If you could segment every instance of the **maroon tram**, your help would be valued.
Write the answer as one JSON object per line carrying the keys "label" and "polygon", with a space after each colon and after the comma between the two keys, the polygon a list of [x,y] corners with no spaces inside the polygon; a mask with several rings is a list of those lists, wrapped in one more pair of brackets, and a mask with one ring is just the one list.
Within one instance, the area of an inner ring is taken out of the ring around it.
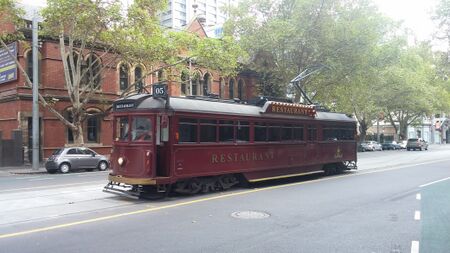
{"label": "maroon tram", "polygon": [[241,181],[255,182],[265,180],[318,173],[332,174],[356,168],[356,123],[352,118],[340,113],[316,111],[314,106],[272,101],[264,101],[258,105],[243,104],[238,102],[196,97],[170,97],[166,99],[156,98],[148,94],[140,94],[117,100],[113,105],[114,129],[114,142],[111,157],[112,171],[109,176],[109,184],[105,187],[105,191],[137,196],[150,192],[167,192],[172,191],[190,194],[215,190],[226,189]]}

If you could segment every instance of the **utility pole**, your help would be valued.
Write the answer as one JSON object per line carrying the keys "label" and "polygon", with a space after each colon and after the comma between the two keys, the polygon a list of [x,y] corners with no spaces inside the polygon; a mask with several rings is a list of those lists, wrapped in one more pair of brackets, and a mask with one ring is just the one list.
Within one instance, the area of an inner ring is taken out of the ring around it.
{"label": "utility pole", "polygon": [[192,72],[191,74],[192,70],[191,72],[192,66],[192,62],[190,57],[189,59],[189,90],[188,95],[193,95],[192,92]]}
{"label": "utility pole", "polygon": [[39,115],[38,92],[39,85],[38,74],[38,25],[37,14],[35,10],[33,17],[32,24],[32,47],[33,69],[33,78],[32,95],[33,99],[32,106],[32,170],[39,170]]}

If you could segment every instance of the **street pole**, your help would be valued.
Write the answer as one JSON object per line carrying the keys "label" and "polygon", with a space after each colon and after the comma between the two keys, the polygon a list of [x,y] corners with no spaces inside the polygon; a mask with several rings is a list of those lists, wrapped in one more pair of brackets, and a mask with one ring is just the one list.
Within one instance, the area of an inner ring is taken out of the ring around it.
{"label": "street pole", "polygon": [[380,143],[380,139],[379,126],[379,117],[378,115],[377,122],[377,142]]}
{"label": "street pole", "polygon": [[192,62],[190,57],[189,59],[189,90],[188,95],[192,95],[192,76],[191,78],[192,72],[191,74]]}
{"label": "street pole", "polygon": [[38,13],[34,12],[32,23],[32,47],[33,69],[33,78],[32,95],[33,99],[32,106],[32,170],[39,170],[39,115],[38,92],[38,81],[39,83],[38,76],[38,27],[37,14]]}

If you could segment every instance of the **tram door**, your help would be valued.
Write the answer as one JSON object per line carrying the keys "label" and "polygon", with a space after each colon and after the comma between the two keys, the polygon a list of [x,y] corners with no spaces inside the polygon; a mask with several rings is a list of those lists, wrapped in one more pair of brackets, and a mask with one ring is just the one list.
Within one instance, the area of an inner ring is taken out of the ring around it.
{"label": "tram door", "polygon": [[[131,116],[131,127],[130,132],[131,138],[130,138],[132,146],[122,146],[119,155],[125,157],[128,161],[127,166],[125,166],[123,171],[129,176],[142,177],[153,177],[155,174],[154,170],[155,166],[155,124],[154,116],[144,115]],[[127,117],[117,118],[116,129],[120,132],[119,142],[121,138],[125,140],[128,138],[127,134],[129,126]]]}
{"label": "tram door", "polygon": [[318,144],[317,140],[318,140],[317,130],[317,126],[313,125],[308,125],[307,130],[307,150],[306,152],[307,162],[313,162],[317,160],[318,156]]}
{"label": "tram door", "polygon": [[167,114],[159,114],[156,118],[156,166],[157,168],[156,175],[164,177],[169,176],[170,152],[170,148],[168,144],[169,138],[169,118]]}

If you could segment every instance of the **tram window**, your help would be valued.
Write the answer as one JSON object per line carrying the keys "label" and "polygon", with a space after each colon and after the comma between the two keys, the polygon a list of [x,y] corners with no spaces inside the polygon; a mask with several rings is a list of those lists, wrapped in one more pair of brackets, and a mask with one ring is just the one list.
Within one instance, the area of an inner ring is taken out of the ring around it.
{"label": "tram window", "polygon": [[268,128],[268,141],[280,141],[281,130],[281,126],[279,125],[270,125]]}
{"label": "tram window", "polygon": [[288,141],[292,140],[292,137],[293,129],[291,125],[283,125],[281,131],[281,140],[284,141]]}
{"label": "tram window", "polygon": [[197,120],[195,119],[182,118],[179,122],[179,142],[197,142]]}
{"label": "tram window", "polygon": [[353,129],[349,128],[325,128],[323,132],[324,140],[353,140],[354,138]]}
{"label": "tram window", "polygon": [[237,141],[242,142],[248,142],[250,139],[249,122],[245,121],[237,121]]}
{"label": "tram window", "polygon": [[293,139],[299,141],[303,141],[304,139],[304,127],[297,127],[297,126],[293,128]]}
{"label": "tram window", "polygon": [[354,134],[353,134],[354,132],[352,128],[346,128],[341,130],[342,132],[342,136],[343,140],[354,140]]}
{"label": "tram window", "polygon": [[115,130],[116,128],[115,137],[115,141],[127,141],[128,137],[128,133],[129,127],[128,117],[117,117],[115,121]]}
{"label": "tram window", "polygon": [[313,126],[309,126],[308,129],[308,140],[311,141],[317,141],[317,128]]}
{"label": "tram window", "polygon": [[201,119],[200,122],[200,142],[216,142],[216,120],[211,120]]}
{"label": "tram window", "polygon": [[256,142],[261,141],[267,141],[267,126],[263,123],[255,123],[254,130],[254,139]]}
{"label": "tram window", "polygon": [[131,133],[132,141],[151,141],[152,137],[152,131],[151,122],[149,118],[147,117],[133,117],[132,122],[132,126]]}
{"label": "tram window", "polygon": [[338,129],[329,128],[325,128],[323,131],[323,139],[328,141],[333,140],[337,140],[339,139],[338,134],[339,136],[339,131],[336,130]]}
{"label": "tram window", "polygon": [[230,142],[234,141],[234,128],[233,121],[224,120],[220,120],[219,123],[219,141],[224,142]]}

